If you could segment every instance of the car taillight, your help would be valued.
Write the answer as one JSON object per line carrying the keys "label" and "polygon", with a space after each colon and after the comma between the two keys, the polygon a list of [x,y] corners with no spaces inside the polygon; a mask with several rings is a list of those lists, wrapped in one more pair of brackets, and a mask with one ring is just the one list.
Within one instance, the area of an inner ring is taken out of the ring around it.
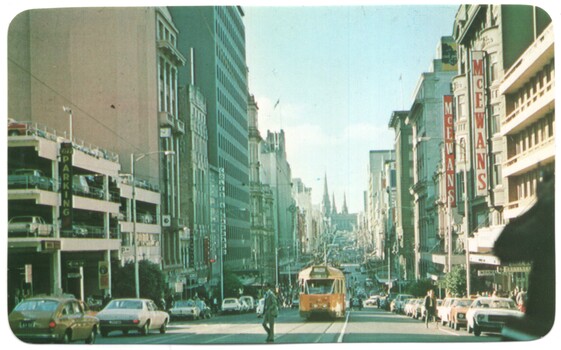
{"label": "car taillight", "polygon": [[56,327],[56,322],[54,321],[50,321],[48,325],[51,329]]}
{"label": "car taillight", "polygon": [[138,319],[134,319],[136,320],[133,320],[134,325],[135,324],[139,324],[140,321]]}

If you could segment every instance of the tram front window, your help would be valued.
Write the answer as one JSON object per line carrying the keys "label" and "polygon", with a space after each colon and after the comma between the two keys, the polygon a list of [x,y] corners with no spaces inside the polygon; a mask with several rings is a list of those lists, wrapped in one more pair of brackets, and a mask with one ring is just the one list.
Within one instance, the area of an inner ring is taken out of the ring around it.
{"label": "tram front window", "polygon": [[307,283],[307,293],[305,294],[332,294],[334,281],[332,280],[325,279],[323,280],[308,280]]}

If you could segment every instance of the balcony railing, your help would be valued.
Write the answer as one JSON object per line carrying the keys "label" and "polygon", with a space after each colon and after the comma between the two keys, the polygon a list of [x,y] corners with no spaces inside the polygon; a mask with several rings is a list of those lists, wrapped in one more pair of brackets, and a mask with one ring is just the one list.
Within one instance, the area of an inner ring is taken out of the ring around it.
{"label": "balcony railing", "polygon": [[[66,132],[58,132],[54,129],[51,129],[43,125],[29,121],[19,122],[9,118],[8,127],[8,136],[12,137],[23,136],[35,136],[56,142],[61,138],[66,138]],[[79,139],[73,138],[73,148],[81,151],[89,155],[98,158],[102,158],[114,162],[119,162],[118,154],[101,148],[97,146],[85,142]]]}
{"label": "balcony railing", "polygon": [[522,159],[530,159],[534,158],[535,153],[546,148],[547,147],[553,145],[555,141],[555,137],[551,137],[545,141],[538,144],[528,149],[523,152],[519,153],[512,157],[508,159],[504,164],[505,168],[512,166]]}
{"label": "balcony railing", "polygon": [[[538,102],[544,103],[550,100],[553,101],[554,99],[554,80],[551,80],[537,90],[515,109],[503,120],[502,124],[503,128],[526,110]],[[543,97],[551,91],[551,95],[546,101],[542,100]]]}

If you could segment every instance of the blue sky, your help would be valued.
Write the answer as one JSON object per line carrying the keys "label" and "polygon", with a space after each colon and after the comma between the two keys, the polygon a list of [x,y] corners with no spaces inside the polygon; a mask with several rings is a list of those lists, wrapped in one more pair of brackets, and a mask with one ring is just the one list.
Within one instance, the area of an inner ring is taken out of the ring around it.
{"label": "blue sky", "polygon": [[367,166],[369,150],[393,148],[394,132],[387,127],[392,111],[410,108],[413,92],[421,74],[429,69],[440,37],[452,34],[453,24],[458,5],[396,6],[382,6],[256,7],[244,6],[246,33],[246,54],[249,71],[249,89],[258,101],[260,130],[264,136],[267,130],[285,130],[288,156],[294,177],[300,177],[308,187],[312,187],[313,203],[319,203],[323,194],[323,176],[327,173],[330,195],[335,194],[337,207],[341,209],[344,192],[350,210],[356,212],[363,209],[363,193],[368,185]]}

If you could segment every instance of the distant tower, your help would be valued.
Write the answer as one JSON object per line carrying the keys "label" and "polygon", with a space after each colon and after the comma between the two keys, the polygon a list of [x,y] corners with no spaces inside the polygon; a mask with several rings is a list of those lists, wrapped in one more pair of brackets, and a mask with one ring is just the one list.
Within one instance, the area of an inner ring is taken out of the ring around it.
{"label": "distant tower", "polygon": [[324,191],[322,205],[322,212],[324,216],[325,217],[330,216],[331,212],[331,206],[328,193],[327,176],[325,173],[324,184]]}
{"label": "distant tower", "polygon": [[342,210],[342,212],[340,213],[344,214],[348,214],[348,209],[346,201],[346,194],[344,194],[344,200]]}
{"label": "distant tower", "polygon": [[332,198],[332,214],[337,214],[337,210],[335,202],[335,197],[333,192],[332,196],[333,200]]}

